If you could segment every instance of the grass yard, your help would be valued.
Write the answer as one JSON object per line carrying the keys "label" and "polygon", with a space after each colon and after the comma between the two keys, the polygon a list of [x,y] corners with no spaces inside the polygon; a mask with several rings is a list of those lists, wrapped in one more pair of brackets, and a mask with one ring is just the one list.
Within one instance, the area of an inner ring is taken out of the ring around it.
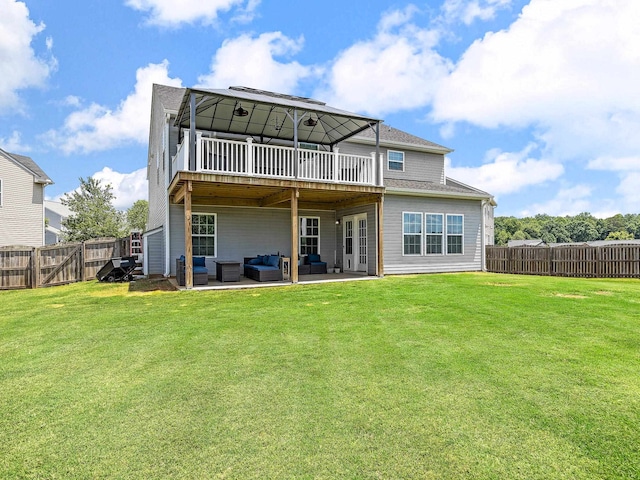
{"label": "grass yard", "polygon": [[0,292],[0,478],[222,478],[545,479],[640,478],[640,280],[572,279],[484,274],[450,274],[394,277],[373,281],[231,291],[134,293],[126,285],[89,283],[44,289]]}

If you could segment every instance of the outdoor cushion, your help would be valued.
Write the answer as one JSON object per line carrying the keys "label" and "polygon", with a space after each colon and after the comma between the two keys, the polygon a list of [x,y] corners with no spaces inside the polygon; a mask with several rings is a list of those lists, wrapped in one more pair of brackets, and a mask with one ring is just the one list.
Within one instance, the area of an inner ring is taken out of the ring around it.
{"label": "outdoor cushion", "polygon": [[278,270],[279,268],[269,265],[250,265],[249,267],[254,270],[264,271],[265,270]]}
{"label": "outdoor cushion", "polygon": [[195,257],[194,255],[193,260],[193,266],[196,267],[206,267],[205,257]]}
{"label": "outdoor cushion", "polygon": [[202,273],[207,274],[208,274],[208,270],[206,267],[200,266],[194,266],[193,269],[193,273],[196,274]]}
{"label": "outdoor cushion", "polygon": [[259,265],[263,264],[263,259],[261,258],[254,258],[249,260],[248,265]]}
{"label": "outdoor cushion", "polygon": [[316,254],[309,254],[307,257],[309,263],[318,262],[322,261],[320,255]]}
{"label": "outdoor cushion", "polygon": [[270,255],[265,263],[267,265],[274,267],[278,267],[279,265],[279,257],[274,255]]}

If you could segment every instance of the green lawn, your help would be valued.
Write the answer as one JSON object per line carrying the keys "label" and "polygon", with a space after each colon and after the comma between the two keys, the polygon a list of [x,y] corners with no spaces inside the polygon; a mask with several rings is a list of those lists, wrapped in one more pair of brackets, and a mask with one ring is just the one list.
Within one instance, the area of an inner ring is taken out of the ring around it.
{"label": "green lawn", "polygon": [[570,279],[483,274],[400,276],[371,281],[231,291],[129,293],[127,285],[88,283],[44,289],[0,292],[0,478],[343,478],[524,479],[640,478],[640,280]]}

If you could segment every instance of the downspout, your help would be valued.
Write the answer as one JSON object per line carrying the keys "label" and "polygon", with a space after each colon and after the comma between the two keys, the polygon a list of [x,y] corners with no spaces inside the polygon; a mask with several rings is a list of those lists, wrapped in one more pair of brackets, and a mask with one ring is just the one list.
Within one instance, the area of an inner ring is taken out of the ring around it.
{"label": "downspout", "polygon": [[170,157],[170,131],[169,126],[170,114],[166,114],[165,119],[165,124],[163,127],[165,130],[165,134],[164,138],[167,143],[166,148],[163,144],[164,155],[163,160],[165,163],[165,184],[164,188],[165,206],[165,217],[163,233],[164,235],[165,259],[164,276],[168,278],[171,273],[170,244],[170,201],[168,193],[168,187],[171,179],[169,178],[171,174],[170,163],[167,163]]}

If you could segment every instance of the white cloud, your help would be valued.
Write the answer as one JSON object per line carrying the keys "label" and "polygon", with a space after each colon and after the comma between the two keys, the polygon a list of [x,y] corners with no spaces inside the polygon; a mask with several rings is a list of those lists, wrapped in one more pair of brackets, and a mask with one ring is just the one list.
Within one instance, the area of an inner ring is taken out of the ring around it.
{"label": "white cloud", "polygon": [[[57,130],[51,130],[42,136],[44,141],[68,154],[74,152],[88,152],[106,150],[132,143],[148,143],[149,120],[152,91],[152,84],[155,83],[179,87],[182,83],[179,78],[170,78],[168,74],[168,64],[166,60],[159,64],[150,64],[137,70],[136,75],[136,84],[133,91],[113,111],[108,107],[94,103],[83,109],[73,112],[65,119],[64,126]],[[67,97],[66,102],[70,105],[75,105],[78,101],[77,97]]]}
{"label": "white cloud", "polygon": [[458,20],[462,21],[465,25],[469,25],[477,19],[485,21],[495,18],[497,10],[511,6],[512,0],[445,0],[442,9],[446,21],[450,22]]}
{"label": "white cloud", "polygon": [[21,134],[19,131],[13,131],[10,137],[6,138],[0,137],[0,148],[8,152],[13,153],[27,153],[31,151],[31,147],[22,143]]}
{"label": "white cloud", "polygon": [[181,0],[177,2],[173,0],[128,0],[124,3],[133,9],[149,13],[148,23],[170,27],[176,27],[185,23],[191,24],[200,22],[206,25],[214,23],[220,13],[229,11],[233,8],[239,8],[241,17],[247,17],[256,9],[260,2],[256,0]]}
{"label": "white cloud", "polygon": [[589,162],[588,169],[617,172],[620,182],[615,191],[621,196],[621,203],[618,207],[630,212],[636,212],[640,203],[640,157],[635,156],[617,158],[611,157],[600,157]]}
{"label": "white cloud", "polygon": [[521,212],[521,216],[533,216],[537,214],[547,214],[553,216],[559,216],[576,215],[583,212],[592,211],[592,204],[590,200],[592,192],[592,188],[586,185],[577,185],[572,187],[559,190],[556,197],[546,202],[531,204],[529,208]]}
{"label": "white cloud", "polygon": [[[35,37],[46,28],[43,23],[36,25],[29,17],[29,11],[25,3],[12,0],[0,0],[0,55],[0,113],[10,114],[12,108],[21,109],[18,91],[33,87],[43,87],[50,74],[55,70],[57,63],[55,58],[49,53],[49,58],[41,58],[37,56],[32,47],[32,43]],[[50,52],[51,41],[47,38],[47,47]]]}
{"label": "white cloud", "polygon": [[113,204],[118,209],[128,209],[136,200],[148,199],[148,185],[146,177],[147,173],[146,167],[134,171],[130,173],[123,173],[117,172],[108,167],[104,167],[101,171],[94,173],[92,177],[101,181],[104,185],[110,184],[115,197]]}
{"label": "white cloud", "polygon": [[376,34],[373,39],[356,43],[339,54],[331,64],[325,80],[326,84],[313,95],[319,98],[326,99],[328,103],[350,110],[365,111],[373,115],[381,115],[391,112],[421,108],[431,102],[434,91],[441,79],[447,75],[451,67],[450,62],[435,51],[440,35],[437,30],[422,29],[411,23],[411,19],[418,13],[415,7],[410,6],[403,10],[392,11],[381,18]]}
{"label": "white cloud", "polygon": [[[146,167],[134,171],[130,173],[123,173],[112,170],[109,166],[104,168],[90,176],[100,181],[103,186],[110,185],[115,198],[113,204],[116,209],[125,210],[129,208],[136,200],[146,200],[148,197],[148,183],[146,177],[147,171]],[[75,191],[79,191],[80,187],[74,190],[62,194],[52,199],[57,202],[68,193]]]}
{"label": "white cloud", "polygon": [[446,175],[450,177],[486,191],[496,196],[517,192],[526,187],[540,184],[558,179],[564,173],[564,168],[561,164],[548,160],[531,158],[530,154],[536,146],[530,145],[520,152],[502,152],[496,149],[488,152],[486,162],[478,167],[453,167],[450,158],[446,157]]}
{"label": "white cloud", "polygon": [[519,17],[507,30],[487,34],[469,47],[449,77],[439,85],[433,105],[432,118],[440,123],[463,121],[490,128],[505,126],[517,128],[533,126],[538,129],[539,138],[545,142],[549,154],[565,158],[606,154],[627,155],[640,149],[640,97],[637,86],[640,82],[640,29],[636,27],[640,14],[640,2],[633,0],[604,1],[600,0],[531,0]]}
{"label": "white cloud", "polygon": [[299,81],[312,74],[313,69],[293,61],[285,63],[276,60],[275,57],[287,57],[300,51],[303,44],[303,39],[291,39],[279,32],[268,32],[255,38],[249,35],[245,35],[225,41],[213,57],[209,73],[198,78],[199,86],[205,88],[225,88],[232,86],[240,85],[285,93],[296,92]]}
{"label": "white cloud", "polygon": [[589,162],[588,168],[596,170],[621,171],[640,171],[640,157],[636,156],[631,157],[614,158],[610,157],[600,157]]}

